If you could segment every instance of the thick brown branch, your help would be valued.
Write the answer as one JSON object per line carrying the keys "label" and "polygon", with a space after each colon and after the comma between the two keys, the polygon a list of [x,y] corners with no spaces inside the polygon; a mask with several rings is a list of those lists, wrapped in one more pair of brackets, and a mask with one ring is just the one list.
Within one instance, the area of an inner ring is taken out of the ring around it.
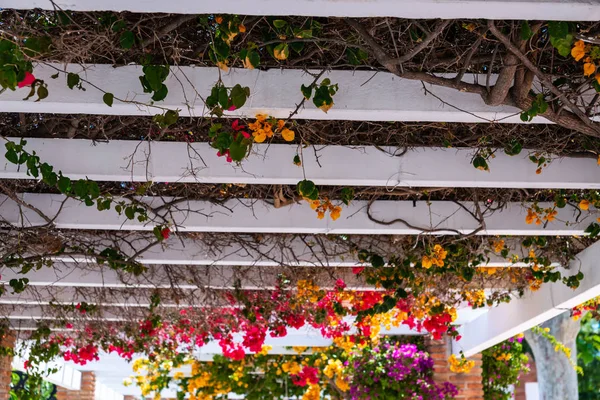
{"label": "thick brown branch", "polygon": [[584,124],[589,126],[597,135],[600,134],[600,130],[596,127],[592,125],[592,122],[578,106],[569,100],[565,94],[553,84],[552,80],[547,75],[543,73],[524,54],[496,27],[494,21],[490,20],[488,23],[488,28],[500,42],[524,64],[529,70],[533,72],[540,81],[549,88],[551,92],[559,98],[565,106],[569,108]]}

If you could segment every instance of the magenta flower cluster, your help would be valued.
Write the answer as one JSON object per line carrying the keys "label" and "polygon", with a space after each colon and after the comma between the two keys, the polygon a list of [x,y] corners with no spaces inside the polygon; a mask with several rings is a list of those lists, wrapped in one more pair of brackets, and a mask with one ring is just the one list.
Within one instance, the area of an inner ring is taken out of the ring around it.
{"label": "magenta flower cluster", "polygon": [[399,399],[422,400],[445,400],[454,399],[458,392],[457,388],[449,382],[439,384],[433,381],[433,360],[428,353],[421,351],[413,344],[400,344],[386,341],[371,349],[367,348],[353,356],[350,361],[352,378],[350,394],[352,400]]}

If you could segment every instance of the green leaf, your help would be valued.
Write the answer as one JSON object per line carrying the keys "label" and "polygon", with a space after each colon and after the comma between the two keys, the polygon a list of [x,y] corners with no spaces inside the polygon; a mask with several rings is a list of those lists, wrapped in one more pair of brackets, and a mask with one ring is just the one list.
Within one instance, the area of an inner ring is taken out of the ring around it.
{"label": "green leaf", "polygon": [[229,98],[226,87],[220,87],[218,93],[218,100],[219,104],[223,109],[227,109],[228,107]]}
{"label": "green leaf", "polygon": [[128,206],[130,207],[126,207],[124,211],[125,215],[128,219],[133,220],[135,217],[135,208],[132,206]]}
{"label": "green leaf", "polygon": [[352,200],[354,199],[355,193],[353,188],[349,188],[347,187],[342,189],[341,194],[341,198],[342,202],[346,205],[349,205]]}
{"label": "green leaf", "polygon": [[297,186],[298,193],[302,196],[311,200],[317,200],[319,195],[319,192],[315,185],[313,181],[307,180],[303,180],[298,183]]}
{"label": "green leaf", "polygon": [[312,92],[313,88],[312,85],[306,86],[302,84],[301,87],[301,91],[304,97],[304,98],[308,100],[312,96]]}
{"label": "green leaf", "polygon": [[39,101],[48,97],[49,93],[47,88],[45,86],[41,85],[38,88],[37,92],[38,98],[36,101]]}
{"label": "green leaf", "polygon": [[67,78],[67,84],[70,89],[72,89],[77,85],[80,83],[80,78],[78,74],[72,73],[68,73]]}
{"label": "green leaf", "polygon": [[484,157],[480,156],[476,156],[473,160],[473,166],[478,169],[488,171],[489,169],[487,162]]}
{"label": "green leaf", "polygon": [[273,23],[274,27],[279,29],[284,28],[287,24],[287,22],[285,20],[277,19],[273,21]]}
{"label": "green leaf", "polygon": [[518,140],[514,139],[512,139],[504,149],[505,153],[510,156],[514,156],[519,154],[522,150],[522,145]]}
{"label": "green leaf", "polygon": [[566,57],[570,56],[573,40],[573,35],[569,34],[564,38],[550,37],[550,41],[552,45],[556,48],[561,56]]}
{"label": "green leaf", "polygon": [[120,44],[123,49],[128,49],[132,48],[135,42],[135,36],[133,32],[131,31],[126,31],[121,34],[121,35],[119,40]]}
{"label": "green leaf", "polygon": [[152,95],[152,100],[155,101],[161,101],[165,99],[168,93],[168,89],[166,85],[162,84],[161,83],[161,88],[160,86],[159,90],[155,91],[153,97]]}
{"label": "green leaf", "polygon": [[231,100],[236,109],[242,108],[247,99],[247,92],[241,85],[237,84],[231,89]]}
{"label": "green leaf", "polygon": [[533,35],[533,33],[527,21],[523,21],[521,25],[521,29],[520,33],[521,39],[525,41],[530,39]]}
{"label": "green leaf", "polygon": [[592,83],[593,88],[595,89],[597,93],[600,93],[600,83],[598,83],[598,81],[594,79]]}
{"label": "green leaf", "polygon": [[569,33],[569,26],[568,22],[560,21],[549,21],[548,24],[548,30],[550,37],[556,38],[558,39],[562,39],[566,38]]}
{"label": "green leaf", "polygon": [[71,188],[71,179],[60,174],[58,179],[57,186],[60,192],[64,194],[66,194],[70,192]]}
{"label": "green leaf", "polygon": [[385,262],[383,258],[379,255],[376,254],[371,256],[371,260],[370,261],[372,266],[376,268],[383,267],[385,264]]}
{"label": "green leaf", "polygon": [[17,154],[14,149],[9,149],[5,154],[5,158],[9,161],[14,164],[18,164],[19,158]]}
{"label": "green leaf", "polygon": [[238,134],[238,139],[232,143],[229,148],[230,156],[233,161],[240,162],[243,160],[246,155],[248,147],[248,144],[243,140],[243,136],[240,134]]}
{"label": "green leaf", "polygon": [[114,95],[111,93],[105,93],[103,96],[103,101],[107,106],[112,107],[114,100]]}
{"label": "green leaf", "polygon": [[303,49],[304,49],[305,45],[305,43],[303,42],[293,42],[289,44],[291,48],[295,53],[300,54]]}

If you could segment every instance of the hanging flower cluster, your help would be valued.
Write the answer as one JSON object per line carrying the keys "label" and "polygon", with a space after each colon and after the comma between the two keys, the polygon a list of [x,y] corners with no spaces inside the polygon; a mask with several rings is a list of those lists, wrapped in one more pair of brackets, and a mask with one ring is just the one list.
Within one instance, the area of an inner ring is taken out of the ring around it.
{"label": "hanging flower cluster", "polygon": [[529,358],[524,352],[522,342],[524,338],[523,333],[516,336],[486,350],[482,354],[482,362],[483,366],[482,378],[484,394],[484,400],[507,400],[512,399],[512,394],[508,388],[512,385],[518,385],[520,376],[524,373],[529,372]]}
{"label": "hanging flower cluster", "polygon": [[278,132],[285,141],[290,142],[294,140],[295,136],[295,132],[287,128],[284,120],[278,120],[263,114],[256,114],[256,121],[248,124],[248,128],[252,133],[255,142],[260,143],[264,142],[267,138],[271,138]]}

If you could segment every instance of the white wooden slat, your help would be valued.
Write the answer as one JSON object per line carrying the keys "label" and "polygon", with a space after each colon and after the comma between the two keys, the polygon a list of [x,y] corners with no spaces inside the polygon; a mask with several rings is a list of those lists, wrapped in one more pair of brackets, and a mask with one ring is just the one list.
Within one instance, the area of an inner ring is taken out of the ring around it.
{"label": "white wooden slat", "polygon": [[[575,157],[548,157],[554,160],[540,174],[536,174],[536,165],[529,160],[529,153],[526,149],[518,156],[508,156],[501,150],[496,151],[494,159],[490,161],[490,171],[475,170],[471,162],[476,150],[468,148],[412,148],[400,157],[392,155],[402,153],[402,149],[387,148],[383,151],[372,146],[356,147],[334,146],[309,146],[301,150],[304,168],[298,167],[291,162],[300,149],[296,145],[274,144],[255,144],[247,160],[240,167],[216,156],[216,150],[206,143],[147,142],[117,140],[106,143],[83,140],[28,138],[25,150],[38,154],[40,159],[73,179],[88,179],[100,181],[249,184],[295,184],[306,176],[318,185],[401,187],[469,187],[591,189],[600,187],[600,169],[594,159]],[[0,175],[0,179],[30,179],[26,169],[5,160]]]}
{"label": "white wooden slat", "polygon": [[[12,279],[17,279],[25,277],[29,280],[29,286],[38,286],[106,288],[132,288],[147,289],[162,288],[166,289],[177,288],[183,290],[208,289],[226,289],[233,290],[238,282],[244,290],[261,290],[274,289],[282,272],[280,269],[270,268],[219,266],[195,266],[187,268],[182,266],[171,266],[168,270],[163,266],[149,266],[147,272],[138,277],[128,273],[120,272],[104,266],[83,267],[76,264],[56,264],[51,268],[45,268],[30,271],[24,276],[14,269],[6,268],[1,270],[0,283],[7,283]],[[363,280],[355,276],[350,269],[341,269],[334,271],[322,268],[312,269],[307,277],[312,278],[324,288],[333,288],[335,283],[331,276],[335,275],[336,279],[343,279],[350,288],[357,290],[374,290],[373,286],[365,284]],[[188,280],[183,280],[180,276],[187,276]],[[173,283],[173,277],[177,277],[178,281]]]}
{"label": "white wooden slat", "polygon": [[579,270],[585,275],[578,289],[570,289],[560,282],[543,284],[539,291],[526,293],[525,298],[515,299],[509,303],[504,303],[492,309],[486,314],[460,327],[459,331],[462,336],[461,340],[453,343],[453,351],[457,353],[462,350],[467,357],[478,353],[519,333],[523,332],[600,295],[600,276],[597,272],[597,261],[600,256],[600,243],[597,242],[581,252],[574,261],[570,263],[569,270],[561,269],[562,274],[566,276],[576,274]]}
{"label": "white wooden slat", "polygon": [[[179,235],[176,240],[168,240],[160,245],[148,248],[154,241],[154,235],[149,239],[148,234],[129,234],[125,240],[120,241],[119,248],[126,255],[131,257],[138,254],[135,259],[142,264],[149,265],[159,264],[176,265],[243,266],[270,267],[284,266],[295,267],[351,267],[361,265],[356,253],[348,252],[348,245],[337,241],[327,236],[300,235],[286,236],[265,236],[258,239],[252,235],[237,235],[236,240],[230,244],[211,245],[184,235]],[[488,255],[489,259],[487,266],[502,267],[521,267],[529,266],[521,261],[528,253],[528,249],[522,246],[519,240],[505,239],[505,244],[511,255],[515,254],[520,258],[515,262],[509,261],[494,253]],[[366,237],[364,241],[357,237],[353,237],[352,242],[357,248],[375,251],[383,255],[393,254],[397,251],[388,245],[378,244]],[[51,258],[56,262],[93,264],[97,261],[92,258],[58,255]],[[92,234],[85,237],[92,243],[96,243],[95,247],[98,251],[114,246],[116,242],[100,239]]]}
{"label": "white wooden slat", "polygon": [[[204,201],[182,201],[171,207],[170,212],[162,211],[165,217],[177,226],[180,232],[206,232],[340,234],[386,234],[405,235],[420,234],[429,229],[436,229],[435,234],[470,234],[481,226],[473,215],[477,210],[474,204],[466,202],[460,204],[449,201],[375,201],[371,207],[371,217],[381,221],[393,221],[399,218],[408,222],[412,227],[400,222],[389,224],[380,224],[370,219],[367,213],[368,201],[355,201],[343,209],[343,214],[336,222],[327,217],[319,221],[315,212],[305,202],[277,209],[264,201],[252,199],[233,199],[220,204]],[[26,208],[5,196],[0,196],[0,219],[15,226],[24,227],[45,226],[48,222],[39,215],[38,211],[53,219],[54,226],[63,229],[73,229],[151,231],[154,224],[129,220],[113,211],[100,211],[74,199],[66,199],[63,195],[26,193],[19,195],[22,202],[36,209]],[[583,235],[588,225],[596,219],[598,212],[594,210],[579,215],[579,209],[568,207],[559,210],[555,220],[546,225],[526,224],[525,219],[527,212],[526,207],[520,203],[507,203],[505,208],[491,212],[486,210],[486,204],[479,204],[485,216],[485,229],[478,231],[478,235],[547,235]],[[174,199],[166,197],[144,197],[139,199],[153,209]],[[539,203],[542,208],[553,207],[553,203]]]}
{"label": "white wooden slat", "polygon": [[[447,88],[425,85],[433,94],[454,107],[446,106],[438,99],[430,94],[426,95],[421,82],[402,79],[390,73],[363,71],[347,71],[333,70],[322,75],[340,86],[334,100],[336,105],[326,114],[310,102],[293,117],[301,119],[378,121],[502,122],[521,123],[518,109],[507,106],[490,107],[485,104],[479,95],[462,92]],[[23,101],[25,90],[7,91],[0,96],[0,108],[5,112],[51,113],[66,114],[147,115],[160,114],[162,110],[145,106],[150,103],[150,96],[144,93],[140,84],[141,66],[131,65],[115,68],[111,65],[88,65],[68,64],[65,70],[75,73],[106,91],[114,94],[116,98],[135,102],[126,104],[116,100],[111,108],[103,103],[103,93],[83,83],[87,90],[68,89],[65,74],[56,79],[49,78],[59,69],[64,70],[63,64],[37,65],[34,69],[34,75],[48,84],[49,96],[41,102]],[[300,70],[286,70],[272,69],[264,71],[231,68],[229,73],[221,73],[224,85],[230,87],[236,84],[249,87],[252,94],[243,107],[236,111],[226,112],[227,116],[253,117],[259,112],[279,118],[287,118],[303,98],[299,87],[312,83],[313,77]],[[157,106],[181,110],[180,116],[206,116],[207,111],[202,99],[208,96],[220,73],[216,67],[173,67],[165,82],[170,92],[164,101],[156,102]],[[486,76],[465,76],[465,80],[485,82]],[[534,122],[547,123],[545,119],[535,117]]]}
{"label": "white wooden slat", "polygon": [[407,18],[437,18],[448,19],[453,18],[559,20],[587,20],[594,21],[600,19],[600,14],[597,3],[591,1],[525,0],[520,1],[476,0],[459,1],[455,0],[427,0],[423,1],[407,0],[371,0],[367,1],[353,0],[262,0],[255,1],[241,0],[223,0],[216,2],[206,1],[176,0],[167,2],[159,0],[81,0],[74,1],[55,0],[56,6],[49,0],[0,0],[1,8],[12,8],[23,9],[40,8],[52,10],[58,5],[61,9],[81,11],[109,10],[118,11],[151,12],[190,14],[208,14],[212,13],[258,15],[284,15],[354,17],[370,17],[381,16]]}

